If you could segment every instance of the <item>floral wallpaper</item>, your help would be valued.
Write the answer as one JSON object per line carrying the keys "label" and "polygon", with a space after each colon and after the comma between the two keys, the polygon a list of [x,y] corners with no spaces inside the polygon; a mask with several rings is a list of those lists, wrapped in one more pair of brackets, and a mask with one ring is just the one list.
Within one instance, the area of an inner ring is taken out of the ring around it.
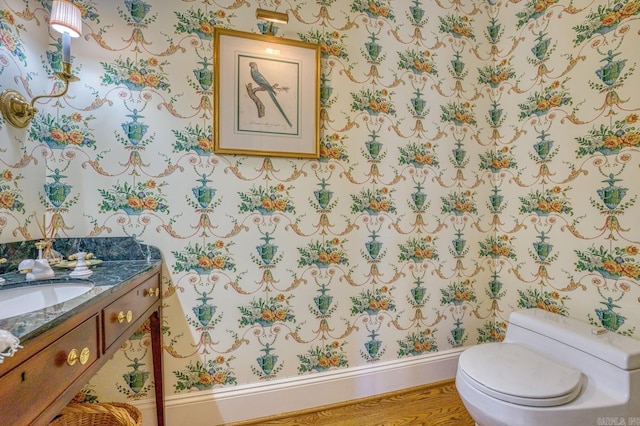
{"label": "floral wallpaper", "polygon": [[[640,318],[638,192],[640,145],[639,2],[634,0],[430,1],[417,0],[187,1],[130,0],[107,2],[77,0],[85,23],[82,38],[72,40],[72,71],[80,78],[63,98],[40,101],[33,124],[21,131],[0,120],[0,238],[4,241],[41,238],[34,218],[46,213],[48,231],[60,236],[133,236],[163,251],[165,375],[168,395],[367,365],[503,339],[511,310],[539,307],[637,338]],[[319,160],[213,154],[213,31],[216,26],[260,34],[269,28],[254,18],[256,7],[288,12],[289,24],[275,26],[276,35],[321,45],[321,147]],[[61,38],[47,28],[49,0],[3,0],[0,6],[0,85],[30,95],[59,92],[61,84],[52,74],[61,69]],[[83,399],[134,400],[150,397],[153,387],[147,334],[141,328],[87,387]]]}

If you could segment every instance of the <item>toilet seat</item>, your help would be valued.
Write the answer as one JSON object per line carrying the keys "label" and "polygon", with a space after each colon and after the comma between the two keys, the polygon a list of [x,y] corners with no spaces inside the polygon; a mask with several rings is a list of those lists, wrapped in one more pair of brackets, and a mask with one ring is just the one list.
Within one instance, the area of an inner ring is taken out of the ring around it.
{"label": "toilet seat", "polygon": [[488,343],[467,348],[460,356],[458,367],[469,385],[481,392],[497,399],[515,404],[538,407],[550,407],[566,404],[575,399],[580,392],[583,380],[583,374],[578,370],[558,363],[520,344],[514,343]]}

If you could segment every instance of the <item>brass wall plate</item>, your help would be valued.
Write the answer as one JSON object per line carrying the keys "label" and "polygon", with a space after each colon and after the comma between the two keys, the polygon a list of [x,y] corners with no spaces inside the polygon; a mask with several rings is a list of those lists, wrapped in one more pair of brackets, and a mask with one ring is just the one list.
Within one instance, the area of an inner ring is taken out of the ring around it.
{"label": "brass wall plate", "polygon": [[24,128],[29,124],[37,109],[33,108],[23,95],[12,89],[5,89],[0,95],[0,110],[4,118],[13,126],[19,128]]}

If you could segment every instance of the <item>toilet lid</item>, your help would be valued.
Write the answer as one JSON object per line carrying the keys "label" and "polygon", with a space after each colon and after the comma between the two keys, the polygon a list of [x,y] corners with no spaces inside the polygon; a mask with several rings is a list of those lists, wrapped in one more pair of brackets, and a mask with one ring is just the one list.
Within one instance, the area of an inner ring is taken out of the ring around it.
{"label": "toilet lid", "polygon": [[555,406],[565,404],[572,401],[579,394],[582,383],[582,373],[578,370],[558,363],[522,345],[515,343],[489,343],[470,347],[460,355],[458,367],[468,380],[469,384],[484,393],[501,400],[527,406]]}

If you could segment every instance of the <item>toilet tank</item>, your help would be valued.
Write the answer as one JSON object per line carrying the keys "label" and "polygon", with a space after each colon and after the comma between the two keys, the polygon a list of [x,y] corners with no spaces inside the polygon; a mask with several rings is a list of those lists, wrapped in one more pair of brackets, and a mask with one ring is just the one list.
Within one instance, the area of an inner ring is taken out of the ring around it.
{"label": "toilet tank", "polygon": [[510,315],[505,341],[527,344],[544,353],[547,345],[557,354],[559,344],[583,352],[623,370],[634,370],[640,368],[640,340],[625,336],[564,316],[535,308],[526,310],[514,311]]}

